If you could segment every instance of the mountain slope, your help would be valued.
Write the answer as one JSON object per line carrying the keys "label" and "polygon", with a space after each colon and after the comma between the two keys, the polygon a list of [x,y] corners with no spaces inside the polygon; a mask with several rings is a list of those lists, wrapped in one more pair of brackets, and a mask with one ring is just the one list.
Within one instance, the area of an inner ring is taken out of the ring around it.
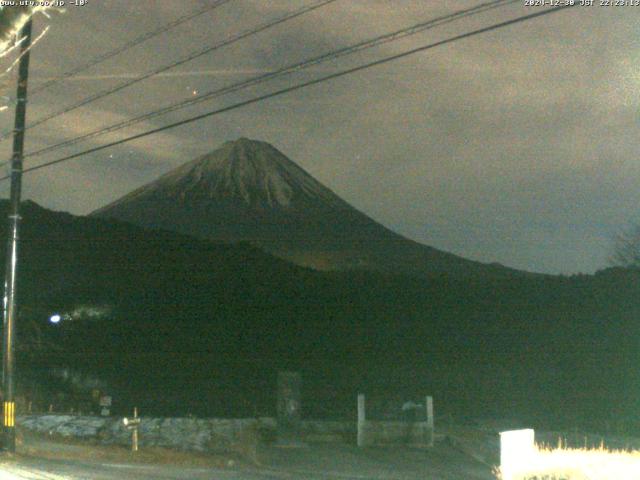
{"label": "mountain slope", "polygon": [[268,143],[243,139],[228,142],[214,152],[185,164],[91,214],[95,216],[110,217],[147,227],[165,229],[205,238],[231,242],[245,241],[256,245],[270,253],[298,264],[324,270],[359,268],[411,273],[457,272],[466,274],[508,272],[504,267],[480,264],[409,240],[391,231],[351,206]]}
{"label": "mountain slope", "polygon": [[[574,419],[578,412],[587,419],[623,418],[622,413],[637,413],[637,347],[640,336],[640,272],[613,269],[590,277],[530,276],[498,278],[434,275],[427,281],[420,277],[364,272],[318,272],[284,262],[247,245],[227,245],[165,231],[147,230],[127,223],[51,212],[30,202],[22,208],[18,293],[17,362],[22,381],[27,373],[39,384],[52,367],[73,369],[86,376],[97,377],[113,387],[114,402],[124,415],[135,404],[149,415],[243,416],[273,414],[276,371],[283,369],[302,370],[304,377],[304,412],[312,418],[352,417],[355,394],[420,396],[433,391],[443,415],[448,411],[478,414],[530,412],[551,421],[551,415]],[[64,320],[55,326],[47,321],[52,312],[63,314]],[[7,218],[8,204],[0,200],[0,218]],[[0,238],[7,237],[6,222],[0,222]],[[40,405],[46,409],[53,397],[44,395]],[[0,242],[0,257],[6,254],[6,242]]]}

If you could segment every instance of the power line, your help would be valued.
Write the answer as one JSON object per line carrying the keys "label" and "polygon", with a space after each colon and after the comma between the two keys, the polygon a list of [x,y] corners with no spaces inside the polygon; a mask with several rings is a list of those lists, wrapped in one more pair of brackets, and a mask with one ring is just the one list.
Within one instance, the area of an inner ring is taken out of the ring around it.
{"label": "power line", "polygon": [[[98,57],[84,65],[64,74],[60,77],[52,80],[35,89],[33,93],[37,93],[62,80],[73,76],[85,70],[119,54],[153,37],[170,30],[181,24],[193,19],[219,7],[220,7],[232,0],[217,0],[216,2],[192,13],[179,18],[155,30],[146,33],[118,48]],[[109,91],[99,93],[77,103],[60,111],[37,120],[26,127],[26,129],[32,128],[48,121],[58,116],[90,103],[111,93],[115,92],[136,82],[135,80],[130,83],[128,82]],[[11,136],[12,131],[5,131],[0,136],[0,142]]]}
{"label": "power line", "polygon": [[[465,33],[443,40],[411,49],[401,53],[392,55],[364,64],[285,88],[228,106],[145,132],[103,145],[25,169],[24,174],[58,164],[92,153],[168,130],[233,110],[291,92],[377,66],[437,47],[467,38],[546,15],[559,12],[577,5],[568,4],[522,16]],[[7,180],[9,176],[0,177],[0,181]]]}
{"label": "power line", "polygon": [[121,46],[96,57],[88,62],[64,73],[58,77],[48,81],[32,90],[31,95],[32,95],[44,90],[61,81],[74,76],[86,70],[120,54],[150,39],[217,8],[227,3],[232,0],[218,0],[213,3],[191,13],[182,16],[154,30],[145,33]]}
{"label": "power line", "polygon": [[261,75],[215,90],[202,94],[195,98],[190,98],[162,108],[88,133],[32,152],[27,153],[25,157],[37,156],[53,150],[72,145],[84,140],[119,130],[137,123],[206,101],[223,95],[241,90],[315,65],[360,51],[413,35],[438,26],[455,21],[468,16],[475,15],[499,7],[518,2],[520,0],[492,0],[492,1],[429,20],[409,27],[379,36],[293,64],[278,70]]}
{"label": "power line", "polygon": [[[38,126],[52,119],[70,112],[125,89],[135,84],[198,58],[219,49],[297,17],[336,1],[337,0],[322,0],[311,5],[303,7],[295,11],[285,15],[275,20],[262,25],[257,28],[245,31],[240,34],[234,35],[214,45],[195,51],[179,60],[122,83],[112,88],[97,93],[59,111],[48,115],[37,120],[26,127],[29,129]],[[10,136],[12,132],[8,131],[0,135],[0,142]]]}

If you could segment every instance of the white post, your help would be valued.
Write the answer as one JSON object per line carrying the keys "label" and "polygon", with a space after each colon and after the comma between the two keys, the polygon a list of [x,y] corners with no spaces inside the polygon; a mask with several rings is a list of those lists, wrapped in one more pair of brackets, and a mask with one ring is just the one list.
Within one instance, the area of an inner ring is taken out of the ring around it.
{"label": "white post", "polygon": [[433,404],[433,400],[432,396],[427,396],[425,401],[426,409],[427,420],[428,440],[428,444],[431,448],[434,444],[434,419]]}
{"label": "white post", "polygon": [[357,446],[361,447],[365,445],[365,425],[366,421],[365,404],[365,394],[358,394],[357,399],[357,416],[358,414],[357,423]]}
{"label": "white post", "polygon": [[[138,424],[136,423],[132,431],[132,450],[133,452],[137,452],[139,447],[138,446]],[[134,422],[138,422],[138,412],[137,407],[134,407]]]}

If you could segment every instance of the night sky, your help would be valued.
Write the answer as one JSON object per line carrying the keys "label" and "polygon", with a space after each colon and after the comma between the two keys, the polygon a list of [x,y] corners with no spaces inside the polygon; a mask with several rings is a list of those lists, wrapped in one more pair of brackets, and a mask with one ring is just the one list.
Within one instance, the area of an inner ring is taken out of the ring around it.
{"label": "night sky", "polygon": [[[30,174],[24,177],[24,196],[52,209],[84,215],[183,163],[218,147],[222,142],[242,136],[270,142],[348,202],[386,226],[414,240],[473,259],[539,272],[564,273],[591,272],[606,267],[615,233],[640,219],[640,163],[638,156],[640,89],[640,6],[608,7],[577,7],[450,44],[351,75]],[[141,83],[28,131],[25,150],[30,151],[315,55],[483,2],[460,0],[338,0],[332,4]],[[312,2],[308,0],[235,0],[30,98],[27,119],[34,120],[239,32]],[[85,7],[68,7],[64,13],[35,17],[36,33],[49,23],[50,31],[32,51],[30,86],[35,87],[213,0],[89,0]],[[220,107],[291,84],[535,11],[543,7],[525,7],[523,1],[500,8],[193,107],[70,148],[26,160],[29,166]],[[1,131],[12,128],[12,109],[0,113]],[[5,78],[3,95],[14,97],[14,78]],[[10,159],[10,141],[0,143],[2,158]],[[8,195],[8,182],[3,182],[0,193]]]}

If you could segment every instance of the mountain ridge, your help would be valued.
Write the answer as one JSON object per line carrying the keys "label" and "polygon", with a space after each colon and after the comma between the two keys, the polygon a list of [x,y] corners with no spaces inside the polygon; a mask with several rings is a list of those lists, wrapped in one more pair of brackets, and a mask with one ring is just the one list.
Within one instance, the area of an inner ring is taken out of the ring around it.
{"label": "mountain ridge", "polygon": [[230,242],[247,241],[270,253],[300,265],[321,270],[341,270],[359,268],[401,273],[426,273],[454,271],[465,274],[503,274],[524,273],[500,265],[477,262],[415,242],[392,231],[349,204],[269,143],[244,138],[222,144],[220,148],[184,164],[90,214],[91,216],[110,217],[147,227],[166,229],[210,239]]}

